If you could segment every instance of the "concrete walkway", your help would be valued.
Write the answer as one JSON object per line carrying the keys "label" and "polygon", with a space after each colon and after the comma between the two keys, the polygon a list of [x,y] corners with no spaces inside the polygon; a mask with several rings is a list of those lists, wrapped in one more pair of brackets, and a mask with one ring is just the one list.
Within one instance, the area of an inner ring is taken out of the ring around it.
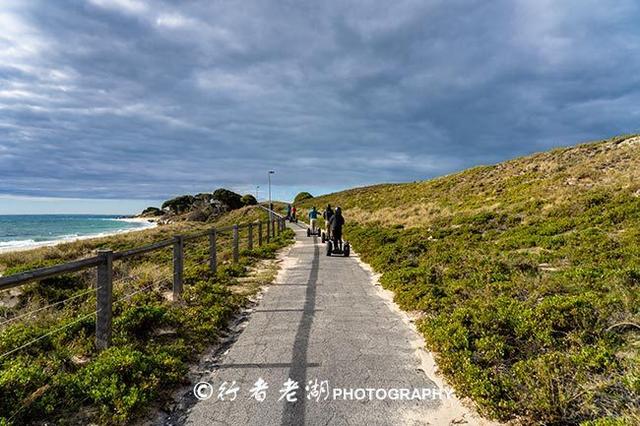
{"label": "concrete walkway", "polygon": [[[203,395],[213,391],[211,398],[199,401],[189,410],[186,425],[224,424],[229,425],[397,425],[450,423],[434,415],[442,401],[430,393],[438,387],[423,373],[414,345],[416,334],[389,305],[371,282],[371,274],[364,269],[356,258],[326,257],[319,238],[306,238],[306,228],[294,226],[297,241],[287,256],[277,282],[267,289],[238,339],[201,380],[213,385],[201,389]],[[296,402],[278,401],[284,384],[290,378],[299,384]],[[263,402],[251,396],[250,390],[260,378],[268,385]],[[223,400],[218,398],[220,387],[231,390],[234,381],[239,390],[223,394]]]}

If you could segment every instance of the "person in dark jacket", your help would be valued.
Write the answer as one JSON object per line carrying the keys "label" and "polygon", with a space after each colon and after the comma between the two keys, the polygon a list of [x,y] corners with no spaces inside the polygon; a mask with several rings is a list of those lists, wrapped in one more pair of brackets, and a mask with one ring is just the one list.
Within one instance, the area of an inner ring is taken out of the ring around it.
{"label": "person in dark jacket", "polygon": [[329,203],[323,213],[323,218],[325,222],[326,234],[327,239],[331,239],[331,225],[330,227],[331,218],[333,217],[334,213],[332,209],[330,204]]}
{"label": "person in dark jacket", "polygon": [[334,214],[331,219],[330,222],[331,235],[334,242],[334,247],[339,247],[341,250],[342,236],[342,229],[345,221],[342,215],[341,207],[337,207]]}

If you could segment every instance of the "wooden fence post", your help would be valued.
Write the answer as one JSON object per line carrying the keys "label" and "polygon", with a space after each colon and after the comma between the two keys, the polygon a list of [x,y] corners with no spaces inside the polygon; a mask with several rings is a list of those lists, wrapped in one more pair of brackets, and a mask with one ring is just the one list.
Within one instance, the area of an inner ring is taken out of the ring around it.
{"label": "wooden fence post", "polygon": [[237,263],[239,259],[239,238],[238,225],[234,223],[233,228],[233,263]]}
{"label": "wooden fence post", "polygon": [[174,302],[180,300],[181,298],[183,287],[183,277],[184,255],[184,236],[174,236],[173,261],[173,298]]}
{"label": "wooden fence post", "polygon": [[261,246],[262,246],[262,223],[260,220],[258,223],[258,245]]}
{"label": "wooden fence post", "polygon": [[271,227],[269,218],[266,222],[267,226],[266,233],[266,241],[268,244],[271,238]]}
{"label": "wooden fence post", "polygon": [[275,238],[276,234],[275,223],[275,219],[272,219],[271,228],[272,233],[272,237]]}
{"label": "wooden fence post", "polygon": [[251,250],[253,249],[253,223],[250,222],[248,225],[248,249]]}
{"label": "wooden fence post", "polygon": [[217,271],[217,249],[216,244],[217,234],[216,229],[213,229],[209,235],[210,249],[210,270],[214,275]]}
{"label": "wooden fence post", "polygon": [[99,250],[98,255],[101,261],[97,268],[97,289],[96,293],[97,307],[96,330],[96,346],[98,350],[103,350],[109,347],[111,343],[112,323],[113,271],[112,273],[113,253],[111,250]]}

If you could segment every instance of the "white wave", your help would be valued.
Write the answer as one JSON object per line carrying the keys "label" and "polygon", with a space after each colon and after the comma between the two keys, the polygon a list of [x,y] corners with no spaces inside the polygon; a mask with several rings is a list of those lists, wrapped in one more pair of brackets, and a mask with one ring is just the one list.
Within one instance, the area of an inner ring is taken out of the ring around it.
{"label": "white wave", "polygon": [[[0,253],[12,251],[20,251],[34,248],[54,246],[59,244],[72,242],[82,240],[104,237],[149,229],[158,226],[158,224],[154,222],[145,222],[143,226],[132,228],[128,228],[111,230],[99,233],[81,235],[77,234],[69,234],[57,237],[55,239],[40,241],[36,241],[31,239],[27,240],[19,240],[3,242],[0,242]],[[129,219],[121,219],[125,221]]]}
{"label": "white wave", "polygon": [[81,236],[82,235],[76,233],[74,234],[69,234],[58,236],[55,238],[58,239],[62,240],[67,239],[76,238]]}
{"label": "white wave", "polygon": [[140,224],[153,226],[153,222],[147,219],[143,218],[118,218],[114,219],[111,219],[111,220],[129,223],[136,223]]}
{"label": "white wave", "polygon": [[39,243],[32,239],[27,239],[29,240],[16,240],[12,241],[0,242],[0,248],[11,248],[28,247]]}

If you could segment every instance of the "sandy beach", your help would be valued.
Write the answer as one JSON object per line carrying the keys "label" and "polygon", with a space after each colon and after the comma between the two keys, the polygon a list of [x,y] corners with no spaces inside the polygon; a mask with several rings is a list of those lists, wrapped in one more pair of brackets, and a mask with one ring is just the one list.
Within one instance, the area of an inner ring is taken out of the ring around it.
{"label": "sandy beach", "polygon": [[137,232],[154,228],[158,226],[158,223],[152,218],[124,218],[120,219],[113,219],[119,221],[135,223],[142,223],[146,225],[138,228],[126,229],[111,232],[107,232],[96,234],[71,237],[47,241],[43,241],[23,246],[7,247],[0,247],[0,254],[24,251],[45,247],[52,247],[61,244],[90,239],[99,238],[133,232]]}

